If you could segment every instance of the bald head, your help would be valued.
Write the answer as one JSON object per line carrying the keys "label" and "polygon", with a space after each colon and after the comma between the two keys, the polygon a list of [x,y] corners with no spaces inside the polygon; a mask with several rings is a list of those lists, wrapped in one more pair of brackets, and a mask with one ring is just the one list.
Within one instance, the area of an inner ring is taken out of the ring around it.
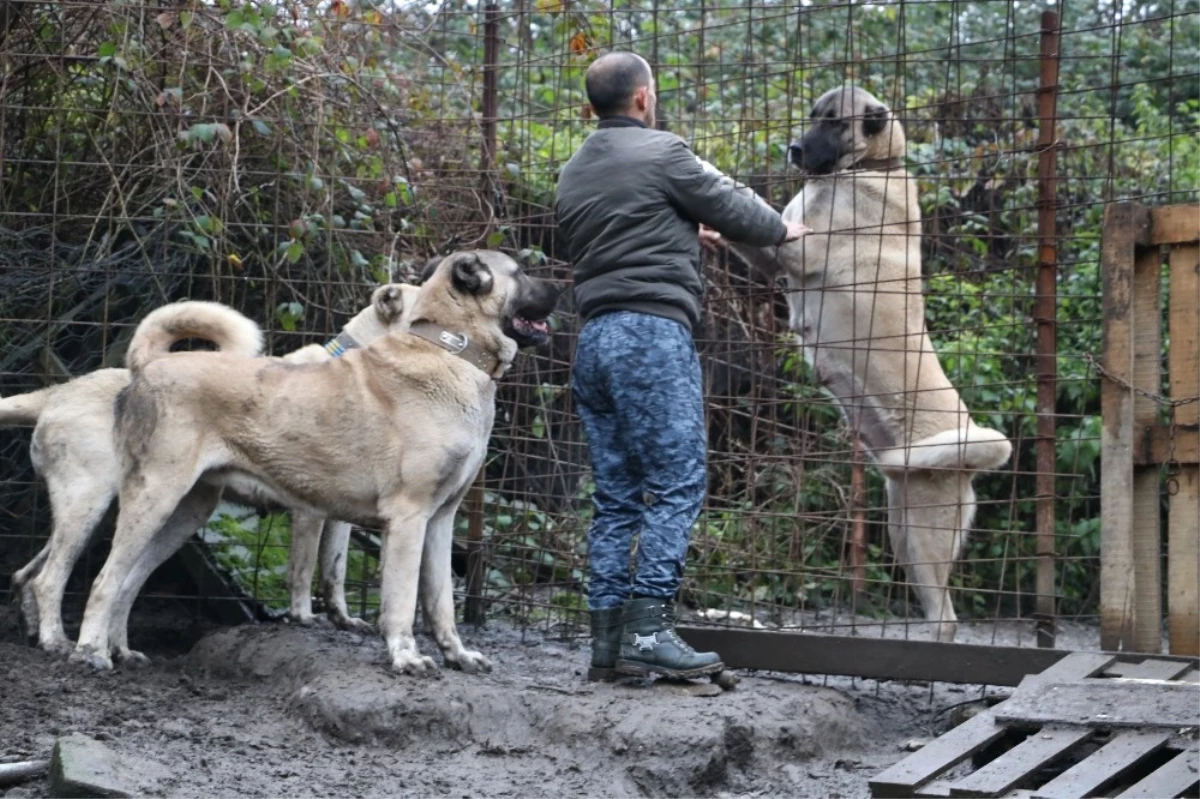
{"label": "bald head", "polygon": [[586,89],[589,100],[597,116],[602,117],[620,114],[631,114],[639,117],[648,110],[652,124],[653,106],[653,76],[648,63],[637,54],[626,52],[615,52],[600,57],[589,68],[586,75]]}

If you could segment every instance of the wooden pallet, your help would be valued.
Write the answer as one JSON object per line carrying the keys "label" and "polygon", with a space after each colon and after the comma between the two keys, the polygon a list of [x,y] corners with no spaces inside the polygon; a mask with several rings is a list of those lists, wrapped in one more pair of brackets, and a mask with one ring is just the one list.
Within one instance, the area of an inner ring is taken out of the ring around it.
{"label": "wooden pallet", "polygon": [[1200,796],[1200,746],[1196,740],[1200,721],[1200,674],[1195,660],[1151,658],[1138,662],[1108,654],[1073,653],[1041,673],[1025,678],[1013,696],[963,723],[869,781],[873,797],[1025,797],[1029,799],[1082,799],[1096,796],[1161,797]]}

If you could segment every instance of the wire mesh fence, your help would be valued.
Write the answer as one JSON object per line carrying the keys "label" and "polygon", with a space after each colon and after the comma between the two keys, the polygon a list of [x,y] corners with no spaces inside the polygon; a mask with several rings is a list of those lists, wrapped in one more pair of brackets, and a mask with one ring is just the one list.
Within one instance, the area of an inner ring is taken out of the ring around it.
{"label": "wire mesh fence", "polygon": [[[226,301],[263,325],[275,355],[331,337],[380,282],[412,280],[427,257],[457,248],[499,247],[520,255],[533,273],[567,283],[570,273],[552,211],[557,172],[594,126],[582,87],[587,64],[609,49],[634,49],[657,69],[660,126],[684,137],[697,153],[782,208],[804,183],[787,165],[787,147],[822,91],[851,82],[890,105],[907,130],[906,166],[919,185],[926,322],[941,364],[976,421],[1006,433],[1015,447],[1008,466],[975,479],[978,513],[951,579],[951,599],[974,640],[1026,645],[1051,640],[1056,619],[1092,620],[1097,613],[1100,533],[1099,454],[1100,240],[1104,203],[1129,197],[1150,205],[1195,201],[1200,180],[1200,8],[1194,0],[1100,3],[910,0],[890,4],[524,0],[489,7],[463,2],[39,3],[9,0],[0,7],[0,394],[7,396],[119,363],[134,324],[158,304],[188,297]],[[692,540],[683,598],[691,613],[714,622],[927,637],[886,535],[888,501],[881,476],[791,338],[785,289],[729,254],[706,257],[706,320],[697,335],[708,401],[709,496]],[[592,481],[568,386],[576,320],[567,297],[549,348],[522,357],[501,385],[488,463],[459,520],[461,590],[479,595],[488,615],[566,633],[582,629]],[[249,593],[277,608],[285,604],[287,516],[225,506],[205,531],[215,558]],[[10,428],[0,439],[0,574],[33,557],[52,527],[46,496],[29,462],[29,431]],[[352,609],[371,618],[377,606],[377,536],[368,530],[356,535],[350,570]],[[1045,11],[1056,12],[1055,46],[1046,53]],[[185,598],[199,593],[178,583],[158,592]],[[81,570],[94,574],[102,547]]]}

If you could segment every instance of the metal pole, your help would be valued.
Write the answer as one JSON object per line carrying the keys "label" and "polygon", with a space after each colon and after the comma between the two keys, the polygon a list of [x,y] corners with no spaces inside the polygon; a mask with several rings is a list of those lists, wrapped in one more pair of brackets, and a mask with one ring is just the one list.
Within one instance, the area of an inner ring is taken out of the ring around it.
{"label": "metal pole", "polygon": [[1036,364],[1037,378],[1036,579],[1036,604],[1035,615],[1038,647],[1054,648],[1057,616],[1055,581],[1056,421],[1057,367],[1056,312],[1057,244],[1056,240],[1057,192],[1056,169],[1057,163],[1056,111],[1059,69],[1059,16],[1047,10],[1041,17],[1041,76],[1038,97],[1039,113],[1038,162],[1038,263],[1035,316],[1037,325]]}
{"label": "metal pole", "polygon": [[[482,104],[481,113],[482,152],[481,171],[484,177],[484,192],[493,198],[492,185],[497,147],[497,133],[498,95],[497,78],[499,42],[499,8],[493,3],[486,6],[484,32],[484,61],[482,75]],[[467,496],[468,513],[466,594],[464,610],[464,622],[481,625],[486,621],[483,597],[485,567],[483,542],[484,500],[484,467],[481,467]],[[494,217],[494,210],[490,201],[484,201],[490,217]],[[487,221],[489,229],[493,218]]]}

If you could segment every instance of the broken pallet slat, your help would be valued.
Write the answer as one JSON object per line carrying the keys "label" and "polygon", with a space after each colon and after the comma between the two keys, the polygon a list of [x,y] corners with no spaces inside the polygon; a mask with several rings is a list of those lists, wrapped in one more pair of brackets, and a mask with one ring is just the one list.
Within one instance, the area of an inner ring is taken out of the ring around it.
{"label": "broken pallet slat", "polygon": [[1200,780],[1200,750],[1190,749],[1179,754],[1174,758],[1119,795],[1117,799],[1170,799],[1181,796],[1195,788]]}
{"label": "broken pallet slat", "polygon": [[973,717],[945,735],[941,736],[870,781],[871,792],[874,797],[912,797],[918,786],[949,769],[1003,735],[1005,728],[996,724],[991,713],[983,712]]}
{"label": "broken pallet slat", "polygon": [[951,784],[949,793],[953,797],[1000,797],[1026,780],[1038,770],[1082,744],[1095,733],[1091,729],[1074,727],[1058,727],[1045,729],[1032,735],[1020,744],[971,774]]}
{"label": "broken pallet slat", "polygon": [[1167,732],[1127,731],[1121,733],[1094,753],[1034,792],[1035,799],[1082,799],[1093,796],[1123,773],[1166,745],[1172,735]]}
{"label": "broken pallet slat", "polygon": [[1103,672],[1109,676],[1146,679],[1169,680],[1176,679],[1190,670],[1193,666],[1192,662],[1184,661],[1149,658],[1139,663],[1123,662],[1117,662]]}
{"label": "broken pallet slat", "polygon": [[[909,797],[917,793],[917,787],[942,774],[1001,736],[1006,729],[994,722],[995,708],[975,716],[878,775],[868,782],[874,797]],[[1027,676],[1021,685],[1036,685],[1044,680],[1057,681],[1086,678],[1101,672],[1115,661],[1115,656],[1097,653],[1072,653],[1039,674]]]}
{"label": "broken pallet slat", "polygon": [[1159,682],[1148,683],[1131,680],[1105,680],[1101,679],[1066,683],[1055,682],[1038,684],[1022,690],[992,710],[997,721],[1025,727],[1056,723],[1083,725],[1089,727],[1130,727],[1175,728],[1195,725],[1200,704],[1200,685],[1180,682]]}

